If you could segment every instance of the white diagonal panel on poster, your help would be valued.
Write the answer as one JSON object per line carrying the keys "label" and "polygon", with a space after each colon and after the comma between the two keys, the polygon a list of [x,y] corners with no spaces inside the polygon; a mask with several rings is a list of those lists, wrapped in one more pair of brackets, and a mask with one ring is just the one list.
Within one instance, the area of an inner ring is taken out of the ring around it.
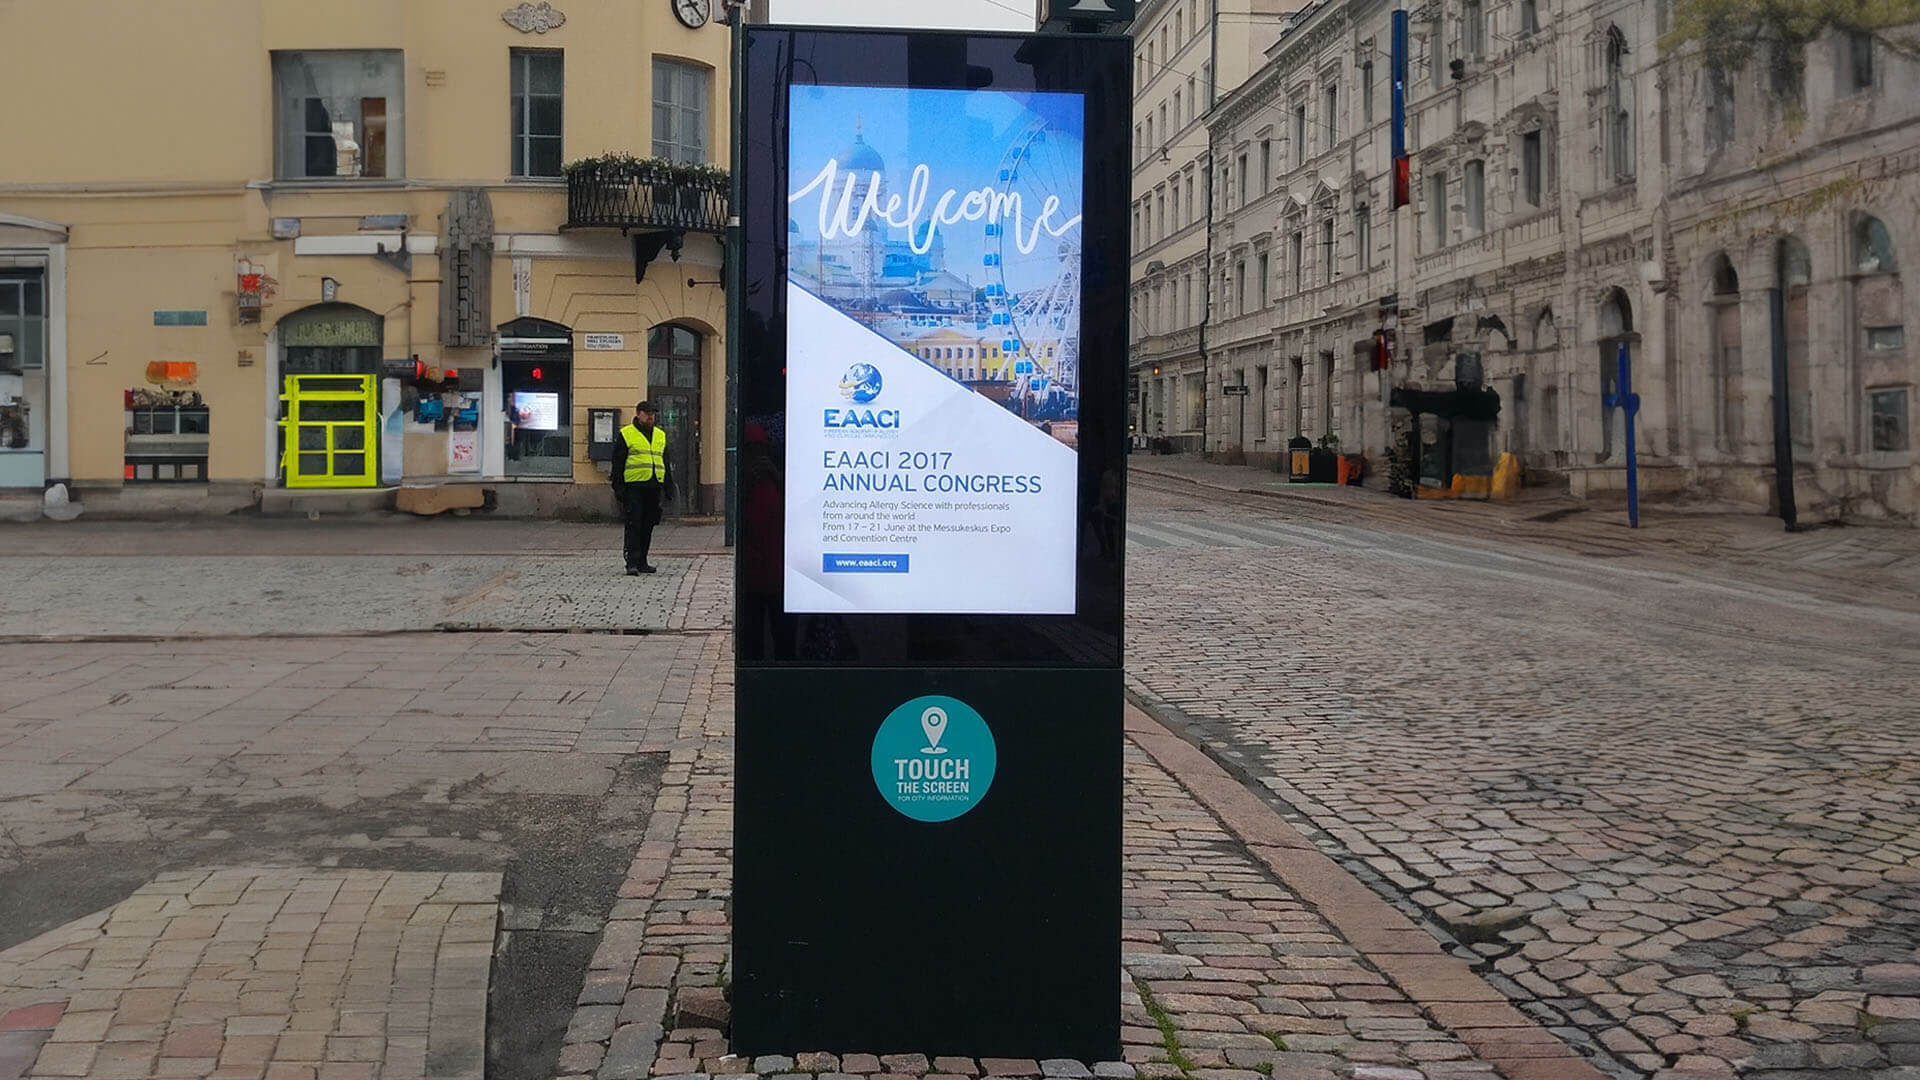
{"label": "white diagonal panel on poster", "polygon": [[800,287],[789,282],[785,606],[790,612],[1072,614],[1075,609],[1076,452],[989,398],[942,373]]}

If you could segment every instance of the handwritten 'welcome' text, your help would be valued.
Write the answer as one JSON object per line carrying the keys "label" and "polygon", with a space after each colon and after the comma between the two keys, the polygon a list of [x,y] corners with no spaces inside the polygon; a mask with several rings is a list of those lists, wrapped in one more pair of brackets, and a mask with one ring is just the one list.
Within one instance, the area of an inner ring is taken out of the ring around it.
{"label": "handwritten 'welcome' text", "polygon": [[819,190],[818,225],[822,240],[860,235],[872,218],[905,230],[912,252],[925,255],[932,247],[939,228],[967,221],[983,221],[997,225],[1010,221],[1012,234],[1020,254],[1031,254],[1042,233],[1058,238],[1081,224],[1081,214],[1056,222],[1061,210],[1059,198],[1048,194],[1032,224],[1027,223],[1021,194],[987,187],[965,192],[950,188],[938,197],[928,214],[927,203],[932,189],[930,169],[924,162],[913,168],[904,200],[898,192],[882,196],[882,176],[876,171],[867,172],[864,195],[857,195],[862,174],[850,170],[841,185],[837,159],[830,159],[807,185],[790,195],[790,205]]}

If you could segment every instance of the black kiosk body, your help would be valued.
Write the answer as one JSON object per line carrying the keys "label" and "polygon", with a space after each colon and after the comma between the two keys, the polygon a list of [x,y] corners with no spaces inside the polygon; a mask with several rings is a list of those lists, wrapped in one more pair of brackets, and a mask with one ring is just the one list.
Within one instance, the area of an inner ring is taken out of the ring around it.
{"label": "black kiosk body", "polygon": [[740,458],[732,1051],[746,1055],[818,1049],[1106,1060],[1119,1057],[1123,572],[1130,94],[1128,41],[1114,36],[869,31],[748,27],[744,95],[744,309],[739,390]]}

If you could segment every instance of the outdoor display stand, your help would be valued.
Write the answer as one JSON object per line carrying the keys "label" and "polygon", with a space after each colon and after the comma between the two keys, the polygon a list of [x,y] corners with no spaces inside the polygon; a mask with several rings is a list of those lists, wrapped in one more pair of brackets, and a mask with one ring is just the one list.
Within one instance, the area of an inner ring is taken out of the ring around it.
{"label": "outdoor display stand", "polygon": [[1123,574],[1129,54],[1125,37],[838,30],[748,27],[744,92],[744,313],[741,342],[732,1052],[859,1051],[1103,1060],[1119,1057]]}

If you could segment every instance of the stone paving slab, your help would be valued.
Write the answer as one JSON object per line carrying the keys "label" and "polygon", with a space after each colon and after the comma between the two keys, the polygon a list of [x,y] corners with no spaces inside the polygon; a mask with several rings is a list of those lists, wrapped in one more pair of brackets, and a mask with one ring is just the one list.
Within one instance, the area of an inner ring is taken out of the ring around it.
{"label": "stone paving slab", "polygon": [[[496,788],[554,791],[558,779],[530,754],[626,755],[638,751],[652,722],[677,723],[700,645],[697,639],[493,634],[433,634],[394,638],[342,637],[237,645],[227,642],[15,644],[0,649],[0,813],[0,866],[45,845],[81,839],[94,843],[162,838],[135,793],[177,792],[247,805],[302,797],[335,807],[424,787],[429,801],[484,777]],[[605,790],[595,770],[581,770],[581,794]]]}
{"label": "stone paving slab", "polygon": [[1331,1080],[1336,1077],[1411,1080],[1497,1078],[1496,1068],[1429,1016],[1164,769],[1136,746],[1128,750],[1124,970],[1116,972],[1115,1007],[1123,1012],[1126,1061],[1099,1063],[932,1057],[885,1048],[811,1049],[749,1060],[730,1055],[726,1040],[731,831],[732,673],[717,635],[711,664],[702,666],[679,731],[647,745],[671,754],[652,826],[635,858],[581,994],[557,1068],[567,1080],[640,1080],[651,1077],[797,1076],[844,1077],[1065,1077]]}
{"label": "stone paving slab", "polygon": [[486,1003],[500,883],[499,874],[240,867],[166,872],[116,905],[0,952],[0,1070],[17,1063],[21,1028],[44,1036],[20,1077],[71,1080],[481,1080],[484,1074]]}
{"label": "stone paving slab", "polygon": [[635,631],[681,629],[703,619],[702,628],[725,627],[731,612],[722,576],[728,556],[655,557],[659,574],[627,577],[614,554],[386,556],[288,555],[275,556],[171,556],[155,560],[114,556],[10,556],[7,603],[0,611],[0,638],[26,639],[302,636],[436,630]]}
{"label": "stone paving slab", "polygon": [[[392,556],[503,555],[618,553],[622,547],[623,527],[616,522],[500,518],[482,514],[423,518],[408,514],[376,513],[310,520],[251,516],[208,518],[182,516],[137,522],[86,517],[65,524],[43,520],[25,524],[0,522],[9,552],[20,555],[141,557],[221,555],[248,556],[277,552],[322,555]],[[726,554],[723,523],[717,518],[669,519],[655,530],[653,552],[666,555]]]}

